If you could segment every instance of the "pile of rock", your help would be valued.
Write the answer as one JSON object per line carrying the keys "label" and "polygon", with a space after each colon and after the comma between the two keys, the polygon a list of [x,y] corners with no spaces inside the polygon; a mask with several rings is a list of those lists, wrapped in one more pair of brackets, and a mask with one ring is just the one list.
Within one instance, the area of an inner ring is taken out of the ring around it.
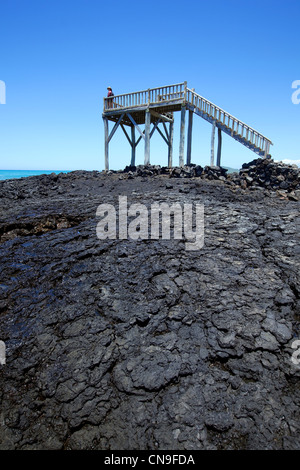
{"label": "pile of rock", "polygon": [[126,174],[126,178],[133,178],[137,176],[147,177],[157,175],[167,175],[171,178],[190,178],[197,177],[208,180],[218,180],[230,185],[252,190],[259,189],[264,189],[270,191],[276,191],[282,196],[297,200],[300,200],[300,168],[296,165],[289,165],[269,159],[258,158],[248,163],[243,164],[241,170],[238,172],[229,173],[227,168],[216,166],[207,166],[203,167],[195,164],[185,165],[181,167],[162,167],[158,165],[150,165],[128,166],[123,170],[119,171],[118,173]]}
{"label": "pile of rock", "polygon": [[205,166],[203,173],[203,178],[211,180],[219,180],[224,181],[227,179],[227,175],[228,169],[224,168],[225,167],[213,166]]}
{"label": "pile of rock", "polygon": [[226,176],[228,169],[216,166],[205,166],[204,169],[201,165],[191,164],[189,165],[185,165],[181,167],[162,167],[158,165],[148,165],[130,166],[126,166],[122,173],[126,173],[129,177],[142,176],[142,177],[156,175],[168,175],[172,178],[183,178],[200,177],[211,180],[216,179],[226,180]]}
{"label": "pile of rock", "polygon": [[179,177],[183,178],[192,177],[200,177],[204,179],[215,180],[220,180],[225,181],[227,176],[227,169],[222,167],[216,166],[205,166],[204,168],[199,165],[192,164],[186,165],[182,167],[178,167],[172,168],[170,173],[170,177]]}
{"label": "pile of rock", "polygon": [[248,163],[243,164],[239,174],[240,185],[245,188],[250,187],[254,188],[261,187],[271,190],[281,190],[289,192],[300,190],[300,168],[295,165],[289,165],[269,159],[264,159],[260,158]]}
{"label": "pile of rock", "polygon": [[196,165],[192,164],[193,165],[186,165],[182,167],[175,167],[170,169],[170,177],[184,178],[195,177],[199,177],[203,175],[203,169],[200,165]]}
{"label": "pile of rock", "polygon": [[148,176],[152,176],[162,174],[164,173],[164,168],[159,165],[144,165],[134,166],[130,165],[125,167],[123,171],[120,172],[123,173],[127,173],[129,177],[140,176],[144,177]]}

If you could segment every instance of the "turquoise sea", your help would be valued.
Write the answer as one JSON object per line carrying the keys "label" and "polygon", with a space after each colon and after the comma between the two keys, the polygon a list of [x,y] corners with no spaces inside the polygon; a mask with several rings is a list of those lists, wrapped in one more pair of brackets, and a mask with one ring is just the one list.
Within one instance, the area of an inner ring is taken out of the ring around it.
{"label": "turquoise sea", "polygon": [[60,171],[50,170],[0,170],[0,180],[4,180],[11,179],[20,178],[37,175],[46,174],[56,173],[57,174],[63,172],[63,173],[67,173],[69,171],[65,171],[59,170]]}

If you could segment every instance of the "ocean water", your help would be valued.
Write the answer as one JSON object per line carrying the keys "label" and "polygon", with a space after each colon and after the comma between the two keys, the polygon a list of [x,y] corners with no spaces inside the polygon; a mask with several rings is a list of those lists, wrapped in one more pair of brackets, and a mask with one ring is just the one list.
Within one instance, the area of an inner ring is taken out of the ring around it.
{"label": "ocean water", "polygon": [[4,180],[11,179],[20,178],[37,175],[46,174],[56,173],[57,174],[63,172],[63,173],[67,173],[69,171],[65,171],[59,170],[60,171],[50,170],[0,170],[0,180]]}

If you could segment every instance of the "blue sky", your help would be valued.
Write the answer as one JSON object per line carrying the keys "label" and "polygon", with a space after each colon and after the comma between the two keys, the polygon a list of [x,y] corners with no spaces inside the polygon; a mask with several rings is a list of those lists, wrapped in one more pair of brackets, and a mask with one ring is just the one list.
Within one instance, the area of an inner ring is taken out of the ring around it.
{"label": "blue sky", "polygon": [[[95,0],[10,0],[0,2],[0,79],[6,83],[6,104],[0,104],[0,169],[85,170],[102,170],[104,166],[104,134],[102,116],[102,105],[107,86],[111,85],[115,94],[130,92],[187,81],[189,87],[265,135],[272,140],[271,154],[275,160],[300,160],[300,104],[292,104],[292,83],[300,78],[299,36],[300,0],[217,0],[213,2],[200,0],[180,2],[175,0],[145,2],[136,0],[107,2]],[[195,115],[193,132],[192,161],[203,166],[210,163],[210,147],[211,125]],[[222,153],[222,165],[238,168],[245,162],[252,160],[256,155],[224,134]],[[120,128],[110,143],[110,168],[119,169],[130,163],[130,147]],[[167,165],[167,148],[159,133],[151,138],[150,159],[153,164]],[[179,113],[175,115],[174,164],[178,164],[179,140]],[[142,164],[144,149],[140,143],[137,153],[137,164]]]}

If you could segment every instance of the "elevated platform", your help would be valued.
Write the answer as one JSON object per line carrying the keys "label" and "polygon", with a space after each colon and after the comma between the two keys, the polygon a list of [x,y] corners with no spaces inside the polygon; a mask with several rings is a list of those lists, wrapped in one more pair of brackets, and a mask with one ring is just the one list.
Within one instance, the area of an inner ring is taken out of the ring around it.
{"label": "elevated platform", "polygon": [[155,122],[160,118],[154,115],[156,112],[166,116],[166,118],[173,119],[173,112],[180,111],[184,100],[184,84],[172,85],[160,88],[155,88],[127,94],[117,95],[112,98],[104,98],[104,104],[103,115],[112,121],[117,121],[119,117],[123,112],[125,115],[123,121],[125,125],[131,126],[132,124],[126,113],[131,114],[137,124],[145,124],[145,110],[152,110],[151,122]]}
{"label": "elevated platform", "polygon": [[[191,163],[191,147],[193,114],[196,114],[212,124],[212,141],[211,164],[214,165],[214,141],[215,129],[218,128],[218,144],[217,165],[220,165],[221,153],[221,133],[224,132],[260,156],[268,157],[272,141],[254,129],[198,94],[194,90],[187,87],[187,82],[177,84],[154,88],[126,94],[116,95],[111,98],[104,98],[102,115],[105,127],[105,156],[106,168],[108,168],[108,145],[118,126],[121,126],[132,148],[132,155],[131,164],[134,164],[135,156],[135,148],[141,139],[145,139],[145,164],[150,163],[150,139],[153,133],[157,129],[165,140],[169,148],[168,166],[172,166],[172,152],[174,112],[181,111],[181,128],[179,158],[179,164],[184,165],[185,113],[189,110],[189,119],[187,153],[187,164]],[[108,120],[115,123],[113,130],[109,134],[108,127]],[[135,142],[134,132],[136,128],[141,137]],[[124,126],[129,126],[132,130],[130,138]],[[164,134],[158,126],[161,122],[164,127]],[[142,124],[146,125],[144,132],[140,128]],[[169,132],[165,125],[169,123]],[[150,124],[153,124],[153,128],[150,132]]]}

